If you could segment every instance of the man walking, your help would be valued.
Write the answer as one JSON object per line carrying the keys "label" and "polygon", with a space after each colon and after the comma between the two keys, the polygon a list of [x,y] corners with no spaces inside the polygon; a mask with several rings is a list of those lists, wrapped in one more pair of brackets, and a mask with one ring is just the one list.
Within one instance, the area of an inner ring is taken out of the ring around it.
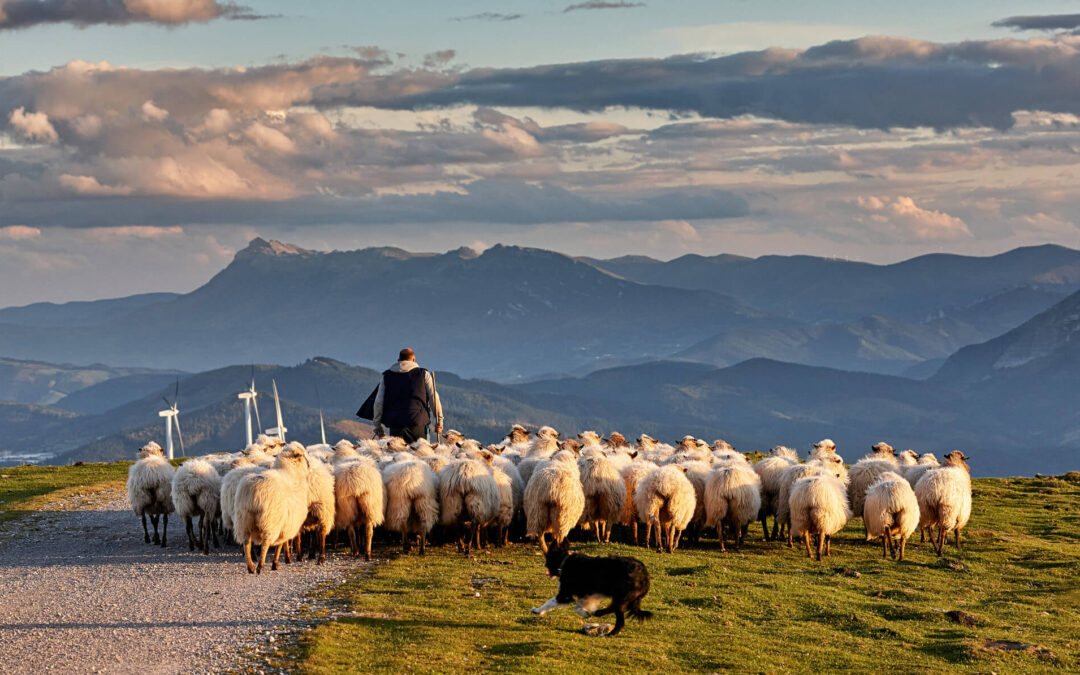
{"label": "man walking", "polygon": [[402,437],[408,444],[426,436],[426,426],[433,422],[437,434],[443,431],[443,417],[441,403],[435,387],[433,375],[417,364],[414,350],[406,348],[400,351],[398,362],[384,372],[375,397],[373,421],[376,436],[383,435],[383,425],[389,428],[390,435]]}

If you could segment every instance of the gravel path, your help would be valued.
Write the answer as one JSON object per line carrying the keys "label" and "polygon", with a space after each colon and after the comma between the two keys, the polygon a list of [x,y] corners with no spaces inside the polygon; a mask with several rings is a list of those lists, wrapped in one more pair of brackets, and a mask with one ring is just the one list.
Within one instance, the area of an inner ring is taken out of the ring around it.
{"label": "gravel path", "polygon": [[141,526],[121,495],[88,504],[90,510],[35,513],[9,526],[0,540],[0,673],[75,672],[144,673],[215,672],[238,668],[281,641],[283,635],[303,625],[298,615],[309,603],[304,594],[318,585],[340,582],[346,570],[365,564],[343,554],[331,556],[322,567],[310,562],[282,566],[257,577],[246,572],[241,550],[230,546],[206,556],[189,552],[182,524],[170,518],[168,548],[144,544]]}

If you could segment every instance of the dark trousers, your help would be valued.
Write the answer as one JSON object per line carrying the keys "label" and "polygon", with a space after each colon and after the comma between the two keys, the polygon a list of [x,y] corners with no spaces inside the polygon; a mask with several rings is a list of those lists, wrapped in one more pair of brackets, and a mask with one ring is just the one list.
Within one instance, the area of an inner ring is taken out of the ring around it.
{"label": "dark trousers", "polygon": [[407,426],[399,428],[389,428],[388,431],[391,436],[401,437],[406,443],[410,444],[421,438],[426,438],[426,426]]}

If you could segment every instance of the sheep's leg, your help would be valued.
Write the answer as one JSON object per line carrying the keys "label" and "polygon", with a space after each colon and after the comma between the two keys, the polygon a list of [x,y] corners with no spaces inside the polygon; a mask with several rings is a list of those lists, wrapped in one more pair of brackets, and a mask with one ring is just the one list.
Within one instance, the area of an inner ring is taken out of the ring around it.
{"label": "sheep's leg", "polygon": [[939,526],[938,529],[937,540],[935,546],[936,551],[938,556],[941,557],[943,554],[943,549],[946,535],[945,531],[943,527]]}
{"label": "sheep's leg", "polygon": [[817,552],[816,559],[820,562],[823,558],[823,554],[825,554],[825,547],[827,539],[825,535],[819,534],[817,537]]}
{"label": "sheep's leg", "polygon": [[146,515],[144,512],[141,516],[142,524],[144,532],[145,543],[150,543],[151,539],[148,532]]}
{"label": "sheep's leg", "polygon": [[326,542],[327,534],[325,531],[321,531],[317,534],[319,541],[319,547],[318,564],[322,564],[325,559]]}
{"label": "sheep's leg", "polygon": [[955,544],[958,551],[962,550],[961,545],[961,534],[960,529],[955,529]]}
{"label": "sheep's leg", "polygon": [[904,556],[907,538],[907,535],[901,535],[899,545],[899,560],[902,561],[904,560]]}
{"label": "sheep's leg", "polygon": [[419,537],[419,554],[424,557],[426,547],[427,533],[422,531],[421,530]]}
{"label": "sheep's leg", "polygon": [[275,565],[273,569],[277,569],[276,565],[278,557],[282,548],[284,548],[285,558],[285,564],[291,564],[291,549],[292,540],[286,540],[283,544],[278,546],[277,552],[274,559]]}
{"label": "sheep's leg", "polygon": [[831,535],[825,535],[825,554],[827,557],[831,557]]}
{"label": "sheep's leg", "polygon": [[539,539],[539,543],[542,551],[545,555],[548,551],[548,546],[546,540],[546,532],[541,532]]}
{"label": "sheep's leg", "polygon": [[676,529],[673,525],[669,525],[666,529],[666,549],[668,553],[674,553],[676,534]]}
{"label": "sheep's leg", "polygon": [[374,527],[370,522],[366,524],[365,533],[365,560],[370,561],[372,560],[372,556],[371,552]]}
{"label": "sheep's leg", "polygon": [[161,516],[157,514],[152,514],[150,517],[151,522],[155,531],[155,534],[152,541],[156,544],[161,543],[158,534],[158,527],[159,521]]}
{"label": "sheep's leg", "polygon": [[[673,550],[678,548],[678,547],[681,542],[681,537],[684,531],[683,530],[675,529],[675,532],[673,546]],[[693,540],[696,544],[698,540],[698,530],[694,530]]]}
{"label": "sheep's leg", "polygon": [[726,552],[726,536],[725,528],[722,522],[716,525],[720,544],[720,548],[721,552]]}
{"label": "sheep's leg", "polygon": [[250,574],[255,574],[256,570],[251,555],[252,539],[248,535],[244,544],[244,550],[247,567]]}
{"label": "sheep's leg", "polygon": [[261,570],[263,569],[265,563],[265,559],[270,547],[269,541],[265,540],[261,543],[259,561],[255,571],[256,574],[261,574]]}
{"label": "sheep's leg", "polygon": [[605,522],[604,533],[605,531],[605,537],[604,539],[605,543],[610,543],[611,532],[613,525],[612,523]]}
{"label": "sheep's leg", "polygon": [[403,554],[408,554],[410,551],[410,545],[407,531],[403,531],[401,537]]}
{"label": "sheep's leg", "polygon": [[502,546],[505,547],[509,545],[509,539],[510,527],[508,526],[502,528]]}
{"label": "sheep's leg", "polygon": [[224,530],[220,518],[215,516],[211,521],[211,533],[214,547],[220,549],[221,545],[218,538],[219,530],[223,538],[224,536]]}
{"label": "sheep's leg", "polygon": [[638,522],[636,518],[631,523],[631,539],[633,547],[638,545]]}
{"label": "sheep's leg", "polygon": [[[167,543],[167,533],[168,517],[168,513],[164,513],[166,514],[162,514],[162,520],[163,524],[162,527],[161,540],[160,544],[162,548],[165,548]],[[156,526],[157,524],[156,519],[154,523],[155,527],[155,542],[157,538],[157,530]]]}
{"label": "sheep's leg", "polygon": [[763,530],[763,537],[765,541],[769,541],[770,539],[769,531],[767,525],[767,520],[766,516],[761,516],[760,520]]}
{"label": "sheep's leg", "polygon": [[741,550],[746,536],[748,532],[748,526],[744,526],[740,528],[737,528],[738,532],[738,539],[736,547],[736,550]]}
{"label": "sheep's leg", "polygon": [[189,540],[189,551],[194,551],[194,536],[192,530],[191,518],[187,516],[184,517],[185,528],[185,532]]}
{"label": "sheep's leg", "polygon": [[789,524],[787,527],[787,544],[788,548],[793,548],[793,542],[791,530]]}
{"label": "sheep's leg", "polygon": [[288,542],[283,543],[285,544],[280,544],[276,547],[272,562],[271,570],[275,572],[278,568],[279,559],[282,549],[285,548],[286,556],[289,554],[288,549]]}
{"label": "sheep's leg", "polygon": [[356,549],[356,529],[351,525],[345,529],[349,534],[349,551],[351,551],[353,558],[360,554],[360,549]]}
{"label": "sheep's leg", "polygon": [[772,532],[771,540],[778,540],[780,535],[779,528],[779,523],[778,518],[774,515],[773,527]]}
{"label": "sheep's leg", "polygon": [[883,533],[882,538],[883,555],[883,559],[886,559],[888,556],[888,544],[887,535]]}
{"label": "sheep's leg", "polygon": [[204,555],[208,555],[212,528],[212,518],[204,513],[200,518],[200,534],[202,545]]}

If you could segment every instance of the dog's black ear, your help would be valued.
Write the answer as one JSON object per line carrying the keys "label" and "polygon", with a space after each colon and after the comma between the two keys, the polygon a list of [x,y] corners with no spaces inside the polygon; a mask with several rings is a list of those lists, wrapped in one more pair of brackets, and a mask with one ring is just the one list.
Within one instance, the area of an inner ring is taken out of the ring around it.
{"label": "dog's black ear", "polygon": [[568,539],[563,539],[559,546],[559,550],[566,554],[570,554],[570,544]]}

